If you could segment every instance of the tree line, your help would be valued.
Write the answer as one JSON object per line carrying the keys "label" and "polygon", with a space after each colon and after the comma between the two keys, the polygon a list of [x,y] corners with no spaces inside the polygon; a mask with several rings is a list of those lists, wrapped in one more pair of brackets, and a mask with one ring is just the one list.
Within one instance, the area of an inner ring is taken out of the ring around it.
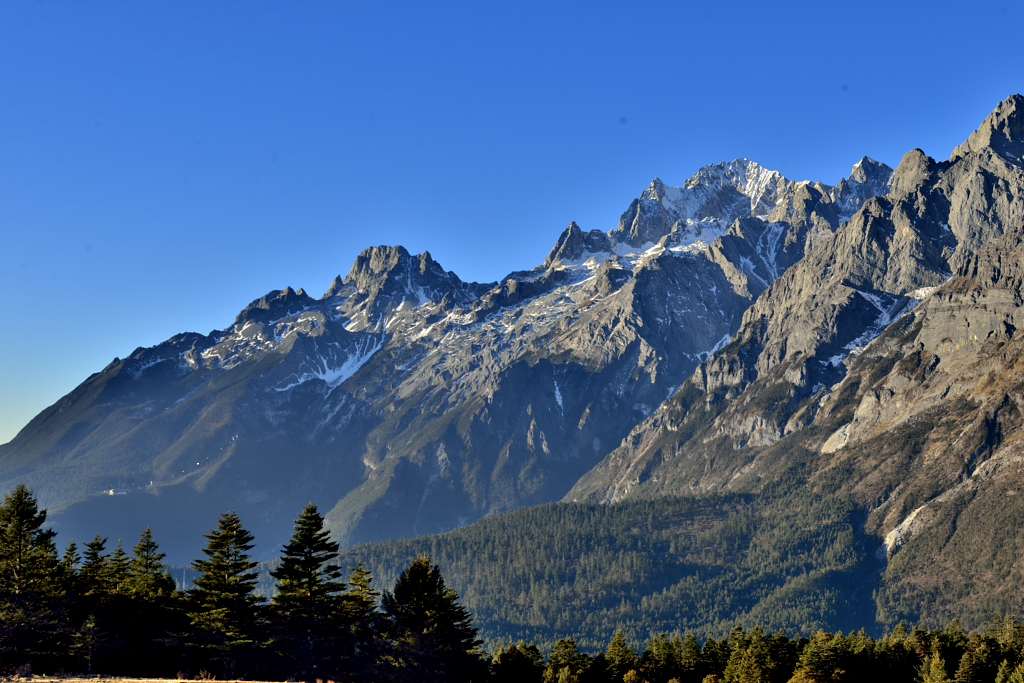
{"label": "tree line", "polygon": [[639,647],[618,631],[601,651],[585,651],[572,639],[560,639],[549,648],[519,642],[485,650],[470,615],[429,558],[417,557],[399,575],[391,590],[378,592],[368,571],[359,566],[345,578],[338,563],[339,551],[315,505],[306,506],[295,522],[293,534],[271,573],[276,586],[269,601],[258,595],[258,564],[249,556],[254,540],[237,515],[225,513],[207,536],[202,558],[192,564],[197,576],[189,590],[179,590],[165,566],[158,545],[147,529],[130,553],[98,536],[80,551],[73,543],[58,555],[54,533],[46,527],[46,513],[28,489],[20,485],[0,503],[0,673],[69,673],[120,676],[176,676],[294,680],[534,683],[799,683],[877,680],[934,683],[1024,683],[1024,626],[1010,618],[973,635],[955,626],[939,630],[898,628],[877,640],[863,633],[819,633],[807,638],[738,627],[723,638],[699,638],[694,634],[658,634]]}

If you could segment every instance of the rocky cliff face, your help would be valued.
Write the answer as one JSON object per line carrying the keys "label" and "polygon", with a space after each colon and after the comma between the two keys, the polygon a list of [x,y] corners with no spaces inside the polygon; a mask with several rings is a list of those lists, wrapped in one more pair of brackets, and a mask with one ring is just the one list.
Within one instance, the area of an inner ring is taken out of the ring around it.
{"label": "rocky cliff face", "polygon": [[[98,527],[129,539],[145,519],[166,537],[196,540],[218,511],[231,508],[243,513],[271,552],[288,531],[293,512],[311,498],[325,507],[336,532],[347,542],[414,535],[457,527],[484,515],[560,498],[737,332],[745,309],[813,245],[826,240],[864,201],[889,187],[891,169],[865,158],[838,186],[793,181],[745,159],[706,167],[678,188],[656,180],[627,208],[615,229],[584,231],[574,223],[563,232],[544,264],[489,284],[465,283],[430,258],[395,247],[373,247],[359,256],[346,277],[337,277],[321,299],[290,288],[272,291],[247,306],[229,328],[206,335],[187,333],[115,361],[35,418],[12,442],[0,448],[0,477],[6,486],[26,480],[57,513],[56,521],[68,534],[93,534]],[[190,547],[169,547],[179,557],[195,550]]]}
{"label": "rocky cliff face", "polygon": [[1019,496],[1024,467],[1021,451],[1021,317],[1024,222],[1023,97],[1006,100],[947,162],[937,162],[914,149],[894,172],[887,194],[868,200],[843,227],[814,246],[747,309],[734,341],[700,367],[681,389],[572,489],[567,499],[612,501],[629,497],[713,491],[761,491],[790,476],[800,483],[802,494],[853,501],[867,513],[865,530],[879,538],[879,555],[889,561],[878,604],[883,620],[981,618],[986,609],[1015,610],[1024,606],[1012,589],[1021,570],[1019,540],[1012,531],[1024,514]]}

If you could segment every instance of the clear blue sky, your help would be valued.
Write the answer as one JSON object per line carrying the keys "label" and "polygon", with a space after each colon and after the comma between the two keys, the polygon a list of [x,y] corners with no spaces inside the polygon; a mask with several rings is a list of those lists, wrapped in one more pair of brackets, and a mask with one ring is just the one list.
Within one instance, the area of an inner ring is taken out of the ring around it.
{"label": "clear blue sky", "polygon": [[893,164],[913,145],[944,158],[1002,97],[1024,89],[1021,3],[763,2],[586,3],[214,2],[60,2],[49,0],[0,4],[0,443],[11,437],[30,417],[112,359],[181,331],[221,328],[252,298],[289,284],[319,294],[368,244],[397,243],[424,250],[467,279],[489,280],[540,262],[565,224],[574,219],[587,228],[610,228],[628,203],[655,175],[677,184],[704,163],[745,156],[795,177],[836,181],[863,153]]}

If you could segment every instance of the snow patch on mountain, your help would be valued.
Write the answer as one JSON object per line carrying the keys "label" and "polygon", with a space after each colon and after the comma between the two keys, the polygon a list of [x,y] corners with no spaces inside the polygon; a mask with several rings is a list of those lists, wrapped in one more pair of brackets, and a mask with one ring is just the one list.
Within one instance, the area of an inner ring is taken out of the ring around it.
{"label": "snow patch on mountain", "polygon": [[756,250],[762,261],[770,273],[773,280],[778,278],[779,274],[777,260],[780,241],[785,231],[786,226],[782,223],[771,223],[768,228],[760,237],[756,245]]}
{"label": "snow patch on mountain", "polygon": [[310,381],[317,380],[321,381],[331,389],[336,388],[357,373],[384,345],[385,339],[382,335],[378,338],[364,338],[357,343],[354,352],[346,357],[342,363],[335,365],[333,361],[321,355],[309,358],[307,362],[313,363],[316,367],[312,370],[296,376],[295,380],[283,386],[274,388],[279,392],[286,391]]}
{"label": "snow patch on mountain", "polygon": [[825,363],[834,367],[839,367],[847,357],[857,355],[861,353],[894,322],[913,310],[919,302],[912,298],[890,295],[883,295],[856,289],[855,293],[871,304],[879,313],[872,323],[867,326],[861,334],[846,344],[841,352],[830,357]]}

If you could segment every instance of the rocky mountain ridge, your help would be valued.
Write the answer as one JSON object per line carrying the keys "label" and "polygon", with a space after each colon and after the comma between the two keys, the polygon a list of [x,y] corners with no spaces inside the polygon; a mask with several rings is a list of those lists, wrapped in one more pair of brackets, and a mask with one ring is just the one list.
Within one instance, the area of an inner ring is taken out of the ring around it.
{"label": "rocky mountain ridge", "polygon": [[[1019,365],[1022,246],[1024,242],[1024,163],[1018,153],[1024,140],[1024,97],[1005,100],[949,161],[937,162],[916,149],[907,154],[893,175],[888,193],[870,200],[832,236],[813,247],[746,310],[735,340],[701,367],[661,409],[632,431],[619,448],[579,481],[566,499],[607,501],[681,493],[756,492],[785,477],[797,477],[808,496],[854,501],[866,513],[865,530],[880,539],[880,556],[889,560],[879,598],[879,614],[899,618],[979,618],[984,609],[1015,610],[1023,606],[1012,587],[1020,571],[1020,540],[1013,531],[1024,510],[1016,497],[1024,477],[1021,449],[1021,377]],[[921,606],[919,613],[903,612],[908,604]]]}
{"label": "rocky mountain ridge", "polygon": [[[420,552],[439,558],[481,616],[487,632],[509,639],[538,634],[551,638],[586,632],[596,643],[606,642],[613,628],[626,628],[638,638],[658,629],[726,624],[768,625],[808,634],[822,628],[883,632],[902,623],[991,625],[993,618],[1024,612],[1021,526],[1024,521],[1024,392],[1021,329],[1024,292],[1024,96],[1009,97],[947,161],[932,160],[920,150],[909,151],[881,192],[867,200],[838,228],[807,240],[803,256],[754,296],[731,339],[709,355],[664,403],[575,484],[560,506],[538,507],[488,519],[455,532],[356,548],[349,555],[388,575]],[[731,503],[752,507],[731,519]],[[703,506],[682,514],[677,506]]]}
{"label": "rocky mountain ridge", "polygon": [[817,241],[828,237],[862,201],[888,187],[892,169],[866,158],[837,186],[791,181],[746,159],[704,167],[679,188],[654,180],[607,232],[567,226],[544,264],[488,284],[465,283],[426,254],[412,255],[401,247],[371,247],[318,299],[293,288],[272,291],[245,307],[230,327],[207,335],[186,333],[116,360],[31,421],[10,443],[0,447],[0,478],[6,485],[26,480],[56,512],[56,521],[71,536],[103,524],[129,539],[136,517],[148,517],[180,537],[209,526],[209,517],[226,506],[248,513],[257,532],[275,538],[286,532],[291,510],[311,498],[327,508],[336,533],[348,543],[451,529],[488,514],[558,499],[737,331],[744,309]]}
{"label": "rocky mountain ridge", "polygon": [[[1017,409],[1012,373],[999,377],[999,363],[1011,363],[1020,291],[1013,289],[1024,214],[1024,181],[1020,159],[1022,99],[1006,100],[946,162],[914,149],[893,170],[866,157],[836,186],[789,179],[746,159],[704,167],[677,188],[656,179],[626,208],[613,230],[585,230],[571,222],[543,264],[492,283],[466,283],[431,258],[399,247],[371,247],[318,298],[291,288],[272,291],[245,307],[230,327],[207,335],[185,333],[115,361],[35,418],[0,453],[0,481],[30,483],[56,513],[56,522],[71,538],[106,528],[113,537],[132,538],[143,519],[170,538],[171,555],[186,559],[195,548],[175,545],[173,538],[196,538],[225,507],[240,511],[268,546],[287,535],[293,511],[312,498],[328,511],[333,530],[348,544],[444,531],[496,513],[559,499],[593,501],[724,492],[755,494],[801,468],[801,481],[821,495],[851,499],[866,512],[865,530],[883,540],[890,571],[920,572],[921,554],[949,502],[1007,487],[1015,455],[1000,455],[1014,439]],[[969,458],[940,445],[939,435],[971,446]],[[980,389],[970,374],[984,371],[997,377]]]}

